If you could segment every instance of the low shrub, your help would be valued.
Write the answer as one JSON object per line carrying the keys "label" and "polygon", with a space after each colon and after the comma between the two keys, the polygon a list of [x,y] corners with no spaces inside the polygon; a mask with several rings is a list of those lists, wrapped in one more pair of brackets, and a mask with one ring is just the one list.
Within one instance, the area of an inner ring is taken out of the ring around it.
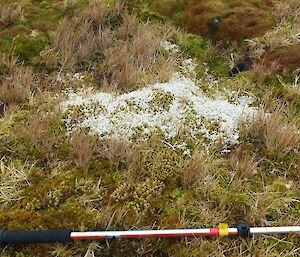
{"label": "low shrub", "polygon": [[34,59],[33,58],[38,56],[43,49],[48,45],[48,41],[46,37],[41,34],[37,32],[33,32],[31,35],[20,35],[14,38],[13,43],[16,52],[20,59],[25,61],[26,62],[30,62]]}

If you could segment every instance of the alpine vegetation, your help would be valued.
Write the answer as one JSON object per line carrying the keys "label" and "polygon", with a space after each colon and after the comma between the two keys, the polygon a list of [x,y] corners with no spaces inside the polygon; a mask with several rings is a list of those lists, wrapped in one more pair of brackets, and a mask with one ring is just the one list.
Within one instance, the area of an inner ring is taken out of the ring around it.
{"label": "alpine vegetation", "polygon": [[147,231],[184,230],[210,228],[210,235],[232,235],[227,228],[235,228],[238,220],[242,220],[252,228],[299,227],[300,213],[300,27],[300,0],[147,0],[24,0],[14,1],[0,0],[0,244],[14,231],[58,230],[70,231],[113,231],[114,240],[82,240],[64,245],[57,244],[1,245],[1,257],[27,257],[44,256],[67,257],[91,256],[184,257],[213,256],[299,256],[300,236],[295,234],[281,235],[261,235],[243,239],[232,236],[209,240],[192,237],[165,238],[145,238],[137,240],[115,240],[115,231]]}

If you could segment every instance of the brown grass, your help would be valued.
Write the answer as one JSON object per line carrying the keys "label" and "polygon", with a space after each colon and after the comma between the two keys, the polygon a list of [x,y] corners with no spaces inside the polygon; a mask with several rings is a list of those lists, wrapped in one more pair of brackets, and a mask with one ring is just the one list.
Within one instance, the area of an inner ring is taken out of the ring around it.
{"label": "brown grass", "polygon": [[279,47],[274,51],[267,51],[263,62],[265,67],[272,67],[272,63],[277,63],[277,65],[273,67],[274,71],[272,71],[278,74],[299,74],[300,72],[300,45],[298,44],[295,44],[287,46]]}
{"label": "brown grass", "polygon": [[155,60],[157,58],[158,54],[158,50],[159,50],[162,39],[156,35],[153,31],[149,30],[151,28],[144,27],[140,27],[137,33],[137,36],[133,38],[131,45],[132,47],[131,49],[133,58],[138,64],[143,65],[150,65],[151,67],[151,62]]}
{"label": "brown grass", "polygon": [[71,143],[73,150],[74,153],[76,166],[79,168],[84,169],[85,172],[87,172],[89,165],[90,160],[92,156],[96,149],[97,137],[92,135],[87,135],[84,131],[80,130],[74,132],[71,139]]}
{"label": "brown grass", "polygon": [[[289,0],[285,1],[275,1],[274,8],[274,13],[277,23],[275,27],[271,30],[266,32],[264,36],[247,41],[251,50],[251,54],[255,59],[264,64],[263,70],[267,68],[272,67],[275,62],[276,66],[274,72],[282,74],[289,74],[296,73],[299,67],[299,42],[300,28],[299,24],[300,18],[300,3],[296,0]],[[258,67],[259,70],[262,67]]]}
{"label": "brown grass", "polygon": [[18,57],[15,55],[14,50],[9,50],[9,51],[2,53],[1,57],[0,58],[0,76],[8,73],[9,74],[13,72],[16,68],[18,65]]}
{"label": "brown grass", "polygon": [[109,47],[113,45],[114,41],[114,33],[111,28],[102,28],[101,30],[100,28],[96,37],[96,43],[97,47],[100,51],[105,52]]}
{"label": "brown grass", "polygon": [[123,20],[120,26],[117,30],[116,34],[118,38],[122,40],[126,40],[132,37],[137,34],[138,30],[139,22],[136,15],[131,15],[127,12],[129,11],[125,11],[123,15]]}
{"label": "brown grass", "polygon": [[[122,9],[122,5],[117,3],[113,6],[107,4],[101,1],[93,0],[86,9],[82,12],[80,16],[61,20],[57,28],[50,36],[52,48],[59,52],[62,60],[60,62],[62,69],[73,69],[77,66],[84,63],[92,63],[95,53],[100,52],[104,52],[113,42],[113,35],[111,27],[117,25],[112,23],[114,22],[118,23],[118,21],[113,21],[119,16]],[[51,65],[57,61],[57,55],[51,51],[42,52],[41,61],[46,65]]]}
{"label": "brown grass", "polygon": [[18,104],[23,103],[28,99],[31,93],[31,86],[33,85],[34,81],[34,77],[32,69],[21,65],[16,67],[15,67],[13,71],[7,76],[3,79],[2,84],[0,80],[0,99],[4,101],[8,104],[14,103]]}
{"label": "brown grass", "polygon": [[300,136],[299,131],[296,130],[296,126],[293,122],[289,123],[284,115],[279,113],[280,112],[275,112],[268,118],[266,122],[265,133],[266,147],[269,149],[274,149],[279,152],[285,154],[291,151],[295,150],[300,151]]}
{"label": "brown grass", "polygon": [[107,71],[103,75],[103,80],[104,78],[112,89],[116,88],[122,91],[128,91],[134,88],[136,85],[141,83],[141,72],[138,67],[136,67],[132,61],[130,50],[130,46],[126,43],[122,44],[117,44],[109,49],[108,49],[106,58],[104,62],[105,67],[107,67]]}
{"label": "brown grass", "polygon": [[275,6],[275,16],[278,22],[280,22],[284,20],[288,20],[294,22],[299,18],[300,14],[300,2],[297,0],[286,0],[284,1],[276,1]]}
{"label": "brown grass", "polygon": [[204,179],[207,174],[207,162],[208,162],[207,158],[203,152],[201,152],[195,154],[183,170],[182,184],[184,188],[188,188],[192,186],[196,181],[200,179]]}
{"label": "brown grass", "polygon": [[270,114],[263,114],[261,113],[256,115],[250,124],[243,123],[241,126],[241,137],[247,138],[264,148],[276,151],[278,153],[283,155],[287,154],[292,151],[300,151],[300,136],[299,131],[296,126],[296,121],[290,122],[282,111],[278,110]]}
{"label": "brown grass", "polygon": [[38,57],[33,60],[33,64],[37,64],[42,66],[46,69],[50,69],[50,70],[58,68],[60,61],[58,53],[53,49],[49,48],[45,48],[45,49],[41,51]]}
{"label": "brown grass", "polygon": [[2,23],[6,26],[10,25],[11,24],[15,21],[19,19],[23,13],[22,7],[17,4],[14,4],[7,7],[0,7],[0,24]]}
{"label": "brown grass", "polygon": [[32,80],[28,78],[33,76],[31,72],[27,72],[30,70],[23,67],[18,61],[18,57],[14,54],[14,49],[10,49],[10,50],[2,54],[0,58],[0,115],[7,113],[5,112],[12,109],[8,105],[12,103],[18,103],[22,102],[26,100],[30,93],[30,86],[25,84],[30,82],[31,84]]}
{"label": "brown grass", "polygon": [[253,156],[246,152],[242,151],[242,149],[241,148],[237,148],[230,156],[229,161],[229,166],[234,172],[237,177],[242,180],[248,177],[257,173],[257,169],[258,163],[255,156]]}
{"label": "brown grass", "polygon": [[129,91],[149,83],[155,82],[156,80],[167,81],[174,72],[175,70],[175,62],[174,58],[165,58],[160,52],[160,44],[163,39],[156,35],[157,34],[146,27],[139,26],[136,35],[131,40],[125,41],[120,41],[108,49],[104,63],[105,67],[107,67],[107,71],[102,76],[112,88],[116,88],[122,91]]}
{"label": "brown grass", "polygon": [[130,91],[144,85],[158,81],[167,81],[175,71],[176,61],[172,58],[165,57],[161,51],[161,42],[165,39],[147,25],[141,25],[136,16],[128,12],[123,5],[118,3],[111,7],[111,6],[99,1],[92,1],[89,6],[82,15],[77,18],[65,19],[60,22],[57,29],[51,36],[51,40],[52,48],[58,52],[61,58],[57,58],[56,54],[53,50],[47,49],[40,54],[39,63],[47,67],[53,67],[58,59],[63,69],[73,69],[82,65],[88,65],[95,67],[94,81],[103,89],[109,90]]}
{"label": "brown grass", "polygon": [[109,160],[110,165],[111,169],[116,170],[123,167],[127,167],[131,161],[138,161],[134,155],[133,157],[134,149],[131,143],[127,140],[125,138],[121,139],[113,138],[109,138],[111,139],[106,140],[103,148],[100,152],[101,156]]}
{"label": "brown grass", "polygon": [[88,62],[91,58],[95,50],[95,36],[91,30],[91,23],[87,22],[81,23],[80,19],[67,20],[69,19],[63,19],[59,24],[55,32],[51,36],[51,41],[53,48],[59,52],[62,57],[62,68],[68,69],[72,69],[76,65],[81,62]]}
{"label": "brown grass", "polygon": [[260,62],[254,63],[252,66],[252,79],[256,82],[260,84],[264,83],[266,79],[269,75],[273,74],[277,71],[279,66],[277,62],[276,61],[270,62],[266,62],[266,60],[264,59]]}
{"label": "brown grass", "polygon": [[120,1],[116,1],[114,5],[106,3],[105,1],[94,0],[90,0],[92,1],[89,1],[89,5],[81,14],[80,18],[85,22],[91,23],[92,24],[94,29],[97,30],[102,27],[107,26],[111,26],[113,22],[114,22],[124,9],[124,5]]}
{"label": "brown grass", "polygon": [[38,144],[40,142],[46,141],[46,134],[45,136],[46,128],[46,120],[41,117],[37,116],[30,120],[30,122],[26,125],[25,125],[27,133],[26,132],[26,136],[30,143],[34,145]]}

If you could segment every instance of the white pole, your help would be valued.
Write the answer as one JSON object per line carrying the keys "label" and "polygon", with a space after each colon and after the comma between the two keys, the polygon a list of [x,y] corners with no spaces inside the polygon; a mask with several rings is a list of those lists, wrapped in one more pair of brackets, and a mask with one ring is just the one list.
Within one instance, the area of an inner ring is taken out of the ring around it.
{"label": "white pole", "polygon": [[[219,228],[205,228],[201,229],[181,229],[159,230],[143,230],[121,231],[105,231],[83,232],[71,232],[71,239],[101,239],[124,238],[134,238],[157,237],[171,237],[206,236],[219,236]],[[250,227],[250,235],[261,234],[275,234],[300,233],[300,226],[287,226],[285,227]],[[228,228],[228,232],[227,235],[238,235],[238,228]]]}
{"label": "white pole", "polygon": [[285,227],[250,227],[250,234],[278,234],[295,233],[300,233],[300,226],[287,226]]}
{"label": "white pole", "polygon": [[[96,239],[102,239],[107,238],[105,239],[118,238],[132,238],[155,237],[174,237],[197,236],[217,236],[215,230],[208,228],[202,229],[182,229],[160,230],[143,230],[121,231],[106,231],[84,232],[71,232],[71,239],[89,239],[87,238]],[[236,228],[228,228],[228,235],[236,235],[238,232]]]}

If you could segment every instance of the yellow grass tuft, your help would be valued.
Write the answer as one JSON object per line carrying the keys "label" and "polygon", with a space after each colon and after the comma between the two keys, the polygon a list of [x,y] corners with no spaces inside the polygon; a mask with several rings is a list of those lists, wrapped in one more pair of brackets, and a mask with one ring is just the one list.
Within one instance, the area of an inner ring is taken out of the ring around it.
{"label": "yellow grass tuft", "polygon": [[286,0],[284,1],[277,1],[275,4],[275,16],[278,22],[279,21],[288,20],[294,22],[300,17],[300,2],[297,0]]}
{"label": "yellow grass tuft", "polygon": [[18,163],[17,164],[11,161],[5,161],[4,159],[0,159],[0,205],[9,205],[16,201],[22,199],[22,190],[24,186],[29,185],[28,174],[31,168],[30,167],[28,172],[26,165],[22,165]]}

